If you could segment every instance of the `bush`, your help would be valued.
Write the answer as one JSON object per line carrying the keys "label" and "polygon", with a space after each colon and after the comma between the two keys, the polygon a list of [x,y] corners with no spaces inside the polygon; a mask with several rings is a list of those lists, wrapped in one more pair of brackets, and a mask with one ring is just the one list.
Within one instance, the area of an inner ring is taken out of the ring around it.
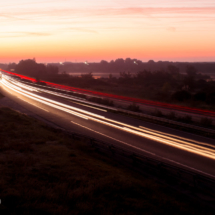
{"label": "bush", "polygon": [[34,83],[30,80],[26,79],[22,79],[20,78],[19,80],[29,83]]}
{"label": "bush", "polygon": [[208,127],[212,126],[212,119],[206,117],[202,117],[204,118],[201,118],[200,123],[202,126]]}
{"label": "bush", "polygon": [[86,99],[87,98],[86,95],[82,94],[75,93],[73,94],[75,97],[84,98]]}
{"label": "bush", "polygon": [[156,110],[153,114],[154,116],[161,117],[163,116],[163,114],[160,110]]}
{"label": "bush", "polygon": [[35,83],[43,86],[47,86],[48,85],[44,82],[38,81]]}
{"label": "bush", "polygon": [[178,118],[179,121],[186,123],[192,123],[192,116],[188,115]]}
{"label": "bush", "polygon": [[88,99],[89,101],[94,102],[100,104],[102,104],[108,106],[114,106],[114,105],[113,101],[109,100],[110,99],[105,99],[93,97],[92,97]]}
{"label": "bush", "polygon": [[179,91],[175,92],[172,96],[172,99],[179,101],[182,101],[180,102],[187,100],[189,100],[191,98],[191,94],[188,92],[184,90]]}
{"label": "bush", "polygon": [[139,106],[134,103],[130,105],[127,107],[128,110],[136,112],[140,112],[140,110]]}
{"label": "bush", "polygon": [[176,115],[175,112],[171,111],[169,115],[167,115],[168,118],[172,120],[176,119]]}
{"label": "bush", "polygon": [[206,93],[204,92],[199,92],[194,95],[194,100],[199,101],[205,101],[206,99]]}

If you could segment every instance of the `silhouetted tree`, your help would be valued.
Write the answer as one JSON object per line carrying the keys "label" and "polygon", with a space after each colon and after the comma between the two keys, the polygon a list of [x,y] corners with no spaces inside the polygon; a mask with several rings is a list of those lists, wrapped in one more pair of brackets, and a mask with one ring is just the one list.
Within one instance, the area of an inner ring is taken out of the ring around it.
{"label": "silhouetted tree", "polygon": [[15,70],[16,66],[16,63],[10,63],[7,68],[8,72],[9,71]]}
{"label": "silhouetted tree", "polygon": [[208,94],[206,100],[207,103],[211,105],[214,105],[215,103],[215,92],[212,92]]}
{"label": "silhouetted tree", "polygon": [[172,74],[179,74],[179,68],[174,65],[170,65],[167,67],[167,71],[171,73]]}
{"label": "silhouetted tree", "polygon": [[124,60],[121,58],[115,60],[115,64],[120,65],[124,65]]}
{"label": "silhouetted tree", "polygon": [[33,77],[38,78],[39,78],[45,74],[46,74],[46,68],[44,64],[38,64],[33,60],[29,59],[27,60],[22,60],[16,65],[15,69],[16,73],[17,73]]}
{"label": "silhouetted tree", "polygon": [[58,67],[57,67],[53,65],[47,65],[46,70],[48,75],[55,75],[59,73],[59,71]]}
{"label": "silhouetted tree", "polygon": [[172,96],[172,99],[179,101],[183,101],[187,100],[191,98],[191,94],[188,92],[184,90],[179,91],[175,92]]}
{"label": "silhouetted tree", "polygon": [[187,75],[185,76],[184,80],[184,84],[190,88],[190,89],[194,88],[195,84],[195,80],[197,75],[197,71],[196,68],[190,65],[187,65],[186,70]]}
{"label": "silhouetted tree", "polygon": [[132,59],[128,58],[126,58],[125,61],[124,61],[127,66],[129,66],[133,65],[134,61]]}
{"label": "silhouetted tree", "polygon": [[91,72],[86,74],[81,74],[81,78],[87,80],[92,80],[93,78],[93,76]]}
{"label": "silhouetted tree", "polygon": [[206,99],[206,93],[204,92],[197,92],[194,96],[194,100],[199,101],[205,101]]}

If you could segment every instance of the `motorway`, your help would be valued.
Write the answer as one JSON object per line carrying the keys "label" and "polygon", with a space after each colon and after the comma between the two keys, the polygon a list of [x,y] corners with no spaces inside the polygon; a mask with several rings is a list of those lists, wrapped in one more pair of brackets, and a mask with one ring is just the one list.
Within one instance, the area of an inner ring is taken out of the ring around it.
{"label": "motorway", "polygon": [[104,107],[97,105],[92,106],[92,104],[85,100],[80,98],[46,90],[36,86],[30,86],[3,74],[0,84],[1,93],[14,101],[47,120],[56,124],[64,129],[86,135],[111,143],[116,146],[120,147],[135,153],[141,154],[161,160],[174,165],[178,166],[215,178],[215,140],[169,128],[150,123],[127,117],[111,112]]}

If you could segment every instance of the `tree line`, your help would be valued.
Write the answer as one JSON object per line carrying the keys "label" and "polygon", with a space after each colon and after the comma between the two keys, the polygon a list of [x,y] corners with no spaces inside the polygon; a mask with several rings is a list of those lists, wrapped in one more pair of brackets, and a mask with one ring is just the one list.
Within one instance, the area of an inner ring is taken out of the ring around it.
{"label": "tree line", "polygon": [[[108,78],[102,78],[94,79],[93,74],[94,71],[90,71],[86,73],[83,73],[79,76],[73,76],[68,74],[67,71],[59,72],[59,66],[52,64],[45,65],[43,64],[39,64],[34,60],[29,59],[20,61],[18,64],[9,64],[7,69],[12,70],[16,73],[36,78],[38,81],[43,80],[76,87],[85,88],[99,91],[148,99],[173,103],[189,103],[189,105],[208,105],[212,107],[215,103],[215,81],[212,80],[209,75],[200,73],[196,67],[191,64],[187,64],[184,72],[181,72],[180,68],[170,63],[164,68],[160,68],[156,70],[145,69],[136,71],[129,70],[130,67],[124,69],[125,67],[120,68],[120,65],[125,64],[129,65],[130,60],[115,60],[121,71],[119,77],[115,77],[111,69],[106,72],[110,73]],[[107,62],[102,61],[99,66],[101,67],[107,68]],[[132,60],[133,64],[141,62]],[[88,66],[86,63],[84,66]]]}

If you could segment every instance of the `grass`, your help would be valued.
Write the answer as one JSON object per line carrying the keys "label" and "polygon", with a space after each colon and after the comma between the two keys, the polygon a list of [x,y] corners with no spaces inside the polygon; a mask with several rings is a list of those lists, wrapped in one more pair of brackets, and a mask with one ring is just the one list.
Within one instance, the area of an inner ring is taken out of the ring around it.
{"label": "grass", "polygon": [[0,99],[4,97],[0,92]]}
{"label": "grass", "polygon": [[53,128],[48,127],[43,123],[7,108],[0,108],[0,197],[1,201],[0,210],[0,214],[109,214],[215,214],[208,207],[168,188],[149,178],[144,177],[139,174],[125,168],[109,158],[98,154],[85,143],[78,140],[74,140],[62,132]]}

